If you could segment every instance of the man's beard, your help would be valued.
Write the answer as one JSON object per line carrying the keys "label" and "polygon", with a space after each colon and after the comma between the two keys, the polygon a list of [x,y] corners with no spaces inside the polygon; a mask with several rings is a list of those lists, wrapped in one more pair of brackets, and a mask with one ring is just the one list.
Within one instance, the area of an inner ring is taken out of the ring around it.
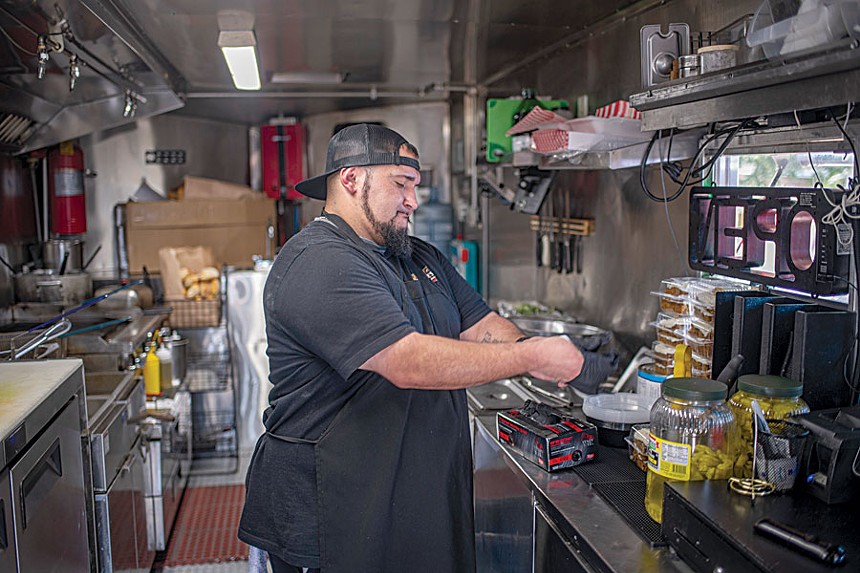
{"label": "man's beard", "polygon": [[399,229],[394,225],[393,220],[398,216],[395,214],[391,221],[383,222],[377,219],[374,215],[369,204],[370,180],[369,172],[362,189],[363,196],[362,201],[362,208],[365,215],[370,222],[374,230],[382,237],[384,245],[390,253],[396,256],[406,258],[410,258],[412,254],[412,245],[411,240],[408,234],[408,227]]}

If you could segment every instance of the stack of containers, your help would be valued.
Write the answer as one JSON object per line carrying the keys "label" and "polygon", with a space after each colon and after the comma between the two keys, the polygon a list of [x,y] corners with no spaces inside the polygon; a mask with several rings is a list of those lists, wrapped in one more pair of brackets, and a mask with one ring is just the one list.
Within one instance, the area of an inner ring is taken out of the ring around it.
{"label": "stack of containers", "polygon": [[699,378],[712,378],[713,332],[716,297],[716,292],[747,290],[752,288],[748,285],[723,279],[680,277],[666,279],[661,282],[660,290],[652,293],[660,299],[660,310],[653,324],[657,333],[657,340],[651,345],[655,360],[654,369],[656,374],[673,375],[678,345],[683,345],[690,350],[691,361],[687,372],[683,375]]}

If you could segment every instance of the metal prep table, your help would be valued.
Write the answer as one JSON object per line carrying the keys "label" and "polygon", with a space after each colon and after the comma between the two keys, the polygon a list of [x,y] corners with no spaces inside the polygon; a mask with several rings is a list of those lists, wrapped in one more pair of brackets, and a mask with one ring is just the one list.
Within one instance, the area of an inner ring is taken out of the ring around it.
{"label": "metal prep table", "polygon": [[0,452],[0,572],[89,573],[91,565],[89,531],[87,520],[87,498],[93,494],[90,479],[88,450],[82,447],[82,430],[86,423],[83,368],[81,359],[0,363],[0,434],[4,440]]}
{"label": "metal prep table", "polygon": [[474,421],[475,520],[479,572],[519,573],[523,571],[546,572],[587,572],[600,571],[620,573],[690,573],[690,568],[664,548],[653,548],[640,537],[625,520],[578,475],[572,470],[549,474],[500,443],[495,436],[496,413],[478,413]]}
{"label": "metal prep table", "polygon": [[138,426],[146,411],[143,381],[131,371],[121,372],[86,373],[87,404],[89,419],[89,436],[93,464],[94,518],[97,542],[98,572],[107,573],[118,571],[150,571],[156,553],[148,547],[143,479],[146,456]]}

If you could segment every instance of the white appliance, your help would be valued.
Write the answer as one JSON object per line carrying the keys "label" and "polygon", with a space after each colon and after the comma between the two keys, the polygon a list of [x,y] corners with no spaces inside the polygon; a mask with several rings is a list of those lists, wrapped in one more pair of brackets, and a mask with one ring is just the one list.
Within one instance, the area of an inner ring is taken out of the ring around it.
{"label": "white appliance", "polygon": [[262,413],[268,406],[268,394],[271,387],[268,379],[269,370],[263,301],[263,291],[268,275],[270,264],[258,265],[259,269],[233,272],[227,275],[227,291],[228,321],[232,348],[233,364],[237,395],[237,420],[242,420],[238,427],[238,446],[240,450],[252,449],[263,432]]}

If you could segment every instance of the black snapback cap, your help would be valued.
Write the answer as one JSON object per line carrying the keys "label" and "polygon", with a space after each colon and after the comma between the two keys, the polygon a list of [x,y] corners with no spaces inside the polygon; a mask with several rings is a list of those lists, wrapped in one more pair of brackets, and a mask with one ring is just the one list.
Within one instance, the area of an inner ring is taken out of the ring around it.
{"label": "black snapback cap", "polygon": [[388,128],[371,124],[355,124],[338,131],[329,141],[324,173],[296,184],[296,190],[305,195],[314,199],[325,200],[327,192],[327,177],[343,168],[357,166],[388,165],[405,165],[420,170],[420,164],[416,159],[400,156],[400,147],[408,142],[403,136]]}

